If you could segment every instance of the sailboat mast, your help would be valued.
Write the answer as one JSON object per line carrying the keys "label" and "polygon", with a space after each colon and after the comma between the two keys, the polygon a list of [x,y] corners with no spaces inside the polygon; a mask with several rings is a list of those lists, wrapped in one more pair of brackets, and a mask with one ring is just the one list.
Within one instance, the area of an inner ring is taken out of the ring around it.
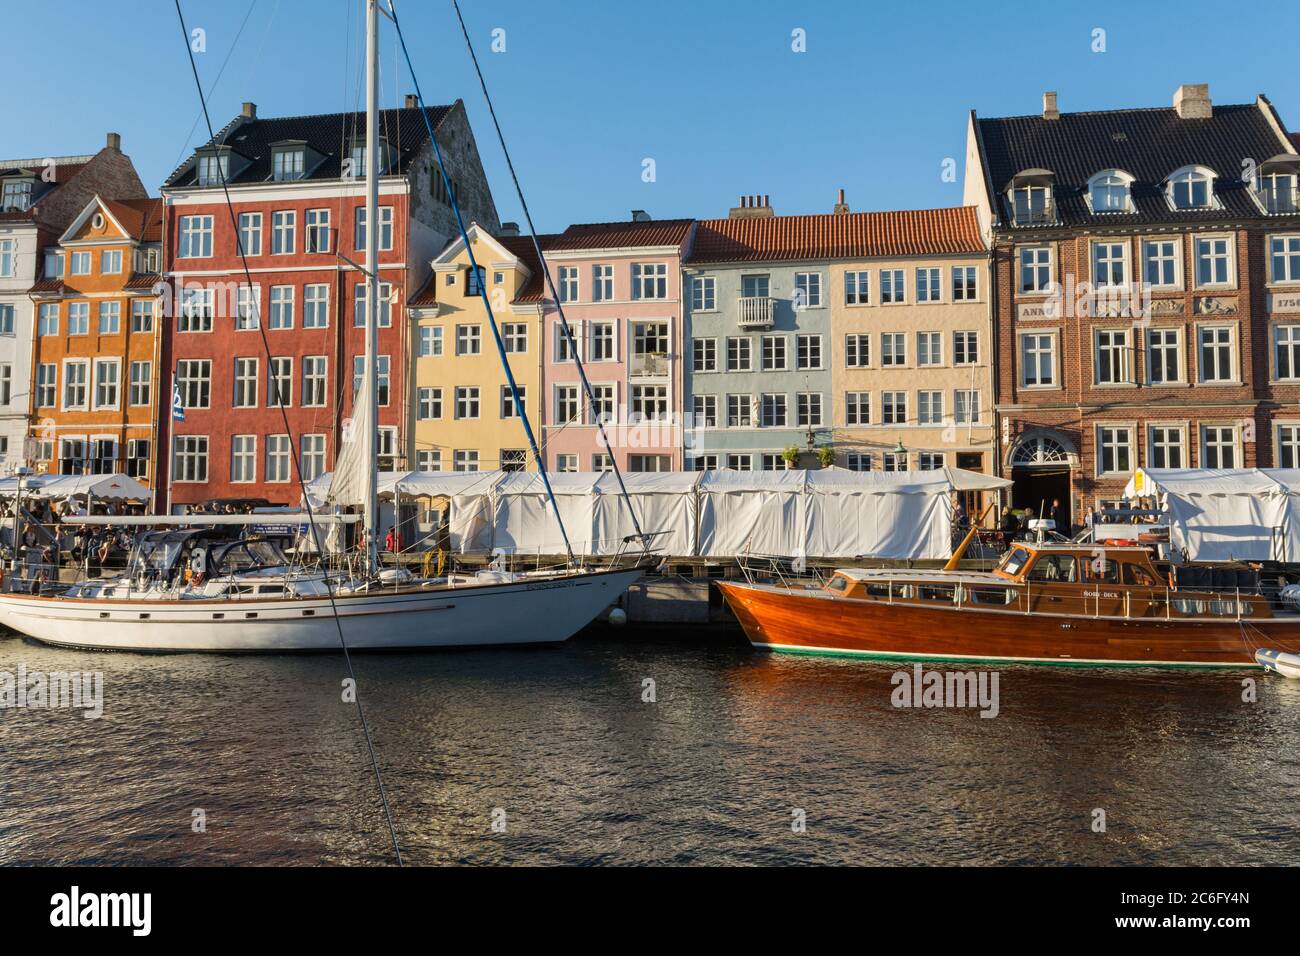
{"label": "sailboat mast", "polygon": [[362,442],[362,459],[366,464],[364,483],[364,530],[367,570],[378,570],[378,525],[379,521],[377,444],[378,440],[377,321],[379,302],[378,251],[378,181],[379,139],[377,117],[378,101],[378,0],[367,0],[366,55],[366,143],[364,152],[366,195],[365,265],[367,293],[365,299],[365,347],[363,368],[369,399],[364,409],[354,409],[354,415],[365,414],[368,420],[358,423]]}

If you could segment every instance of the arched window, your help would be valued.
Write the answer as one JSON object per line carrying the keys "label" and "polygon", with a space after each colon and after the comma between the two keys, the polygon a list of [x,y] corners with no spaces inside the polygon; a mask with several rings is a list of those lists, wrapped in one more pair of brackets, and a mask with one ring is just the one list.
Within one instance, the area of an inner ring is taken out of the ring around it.
{"label": "arched window", "polygon": [[1214,180],[1217,174],[1204,167],[1185,167],[1170,175],[1167,184],[1167,195],[1172,208],[1179,210],[1208,209],[1215,207],[1214,190]]}
{"label": "arched window", "polygon": [[1069,453],[1059,441],[1044,435],[1027,436],[1018,441],[1012,451],[1011,458],[1012,465],[1033,465],[1057,463],[1065,463],[1069,461]]}
{"label": "arched window", "polygon": [[1124,171],[1111,169],[1097,174],[1089,182],[1089,200],[1093,214],[1106,213],[1131,212],[1132,208],[1130,201],[1130,187],[1134,177]]}

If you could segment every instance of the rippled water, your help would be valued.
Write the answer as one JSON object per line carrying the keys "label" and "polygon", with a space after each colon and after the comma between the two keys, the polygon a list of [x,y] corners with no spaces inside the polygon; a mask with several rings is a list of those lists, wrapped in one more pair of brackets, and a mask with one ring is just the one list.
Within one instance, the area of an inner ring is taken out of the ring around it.
{"label": "rippled water", "polygon": [[[999,717],[982,720],[974,710],[899,710],[891,706],[891,664],[753,653],[740,638],[600,630],[557,648],[354,657],[405,859],[411,863],[1294,863],[1300,850],[1295,795],[1300,778],[1300,685],[1254,672],[1143,671],[1016,667],[1001,669]],[[342,657],[135,656],[64,651],[0,637],[0,670],[101,670],[105,676],[105,714],[93,721],[71,711],[0,710],[0,863],[389,863],[392,856],[354,707],[341,703]],[[1241,680],[1258,678],[1258,702],[1243,703]],[[1106,833],[1092,832],[1094,807],[1106,810]],[[795,807],[806,811],[807,832],[791,832]],[[642,702],[644,678],[655,680],[656,703]],[[206,813],[206,833],[191,832],[196,807]],[[495,808],[505,810],[506,833],[491,829]]]}

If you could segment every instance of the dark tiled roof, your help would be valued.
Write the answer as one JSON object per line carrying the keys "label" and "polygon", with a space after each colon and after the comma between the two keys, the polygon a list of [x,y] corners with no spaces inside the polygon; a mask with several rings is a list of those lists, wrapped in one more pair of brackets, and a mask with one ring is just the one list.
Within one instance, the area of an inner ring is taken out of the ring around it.
{"label": "dark tiled roof", "polygon": [[[1055,121],[1036,116],[978,119],[978,127],[995,206],[1003,223],[1011,222],[1004,193],[1015,174],[1038,167],[1055,173],[1055,196],[1060,220],[1067,225],[1117,224],[1258,218],[1263,216],[1240,178],[1245,160],[1263,161],[1288,149],[1259,105],[1214,105],[1211,119],[1181,119],[1173,108],[1134,109],[1098,112],[1063,113]],[[1175,170],[1192,165],[1206,166],[1218,174],[1215,191],[1224,209],[1198,211],[1170,210],[1162,185]],[[1130,191],[1137,213],[1092,215],[1085,202],[1088,179],[1106,169],[1121,169],[1136,177]]]}
{"label": "dark tiled roof", "polygon": [[[324,158],[305,171],[305,179],[337,179],[341,174],[341,159],[348,154],[353,139],[365,136],[365,113],[336,113],[292,117],[247,119],[238,116],[194,153],[166,180],[164,187],[195,186],[198,153],[217,144],[227,146],[249,164],[241,169],[236,161],[231,161],[231,185],[242,185],[269,181],[272,176],[272,145],[288,141],[303,141]],[[427,139],[426,123],[418,107],[382,110],[379,115],[379,127],[392,149],[398,150],[395,167],[388,170],[389,175],[405,173]],[[429,121],[436,133],[443,120],[455,109],[454,105],[428,107]]]}
{"label": "dark tiled roof", "polygon": [[1291,133],[1290,138],[1296,151],[1300,151],[1300,133]]}
{"label": "dark tiled roof", "polygon": [[[51,181],[53,185],[36,194],[30,207],[24,211],[0,212],[0,221],[10,222],[19,221],[28,221],[36,219],[41,202],[54,193],[58,187],[64,185],[80,173],[89,165],[89,161],[82,157],[77,157],[71,161],[55,158],[54,175]],[[22,172],[21,168],[8,168],[0,170],[0,174]],[[44,174],[44,167],[42,166],[35,171]],[[42,178],[34,192],[46,181]]]}
{"label": "dark tiled roof", "polygon": [[160,242],[162,238],[162,227],[164,211],[163,199],[152,198],[130,200],[102,200],[104,204],[132,238],[144,242]]}
{"label": "dark tiled roof", "polygon": [[566,251],[644,247],[680,246],[685,241],[694,220],[690,219],[628,221],[571,225],[548,246],[546,250]]}
{"label": "dark tiled roof", "polygon": [[978,253],[985,251],[974,207],[953,207],[936,209],[705,220],[699,223],[688,262],[692,263],[861,258]]}

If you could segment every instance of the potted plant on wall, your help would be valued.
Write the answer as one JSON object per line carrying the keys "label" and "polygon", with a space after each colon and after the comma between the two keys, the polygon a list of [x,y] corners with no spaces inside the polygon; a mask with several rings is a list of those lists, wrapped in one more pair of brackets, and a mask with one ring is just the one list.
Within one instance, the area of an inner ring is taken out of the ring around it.
{"label": "potted plant on wall", "polygon": [[798,446],[793,445],[786,448],[781,452],[781,456],[785,463],[787,470],[793,469],[797,466],[800,453]]}
{"label": "potted plant on wall", "polygon": [[823,469],[830,467],[834,464],[834,450],[829,446],[824,446],[818,449],[817,455],[819,463]]}

